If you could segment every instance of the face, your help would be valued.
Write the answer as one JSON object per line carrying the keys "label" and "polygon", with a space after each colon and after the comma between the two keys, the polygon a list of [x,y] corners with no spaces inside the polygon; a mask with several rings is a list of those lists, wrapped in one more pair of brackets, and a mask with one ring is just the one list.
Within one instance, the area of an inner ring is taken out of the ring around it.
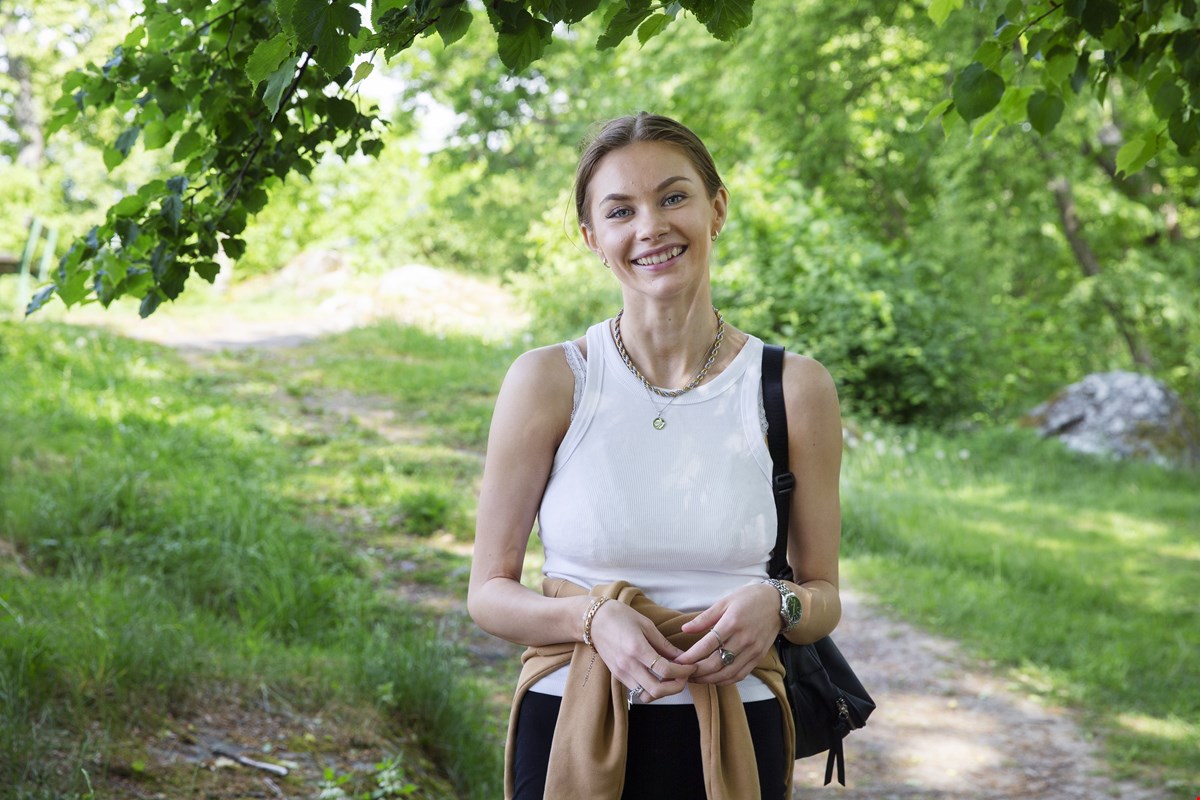
{"label": "face", "polygon": [[626,290],[657,296],[666,296],[700,286],[707,287],[712,237],[724,225],[728,196],[723,188],[711,199],[698,172],[682,149],[664,142],[638,142],[606,154],[597,165],[588,186],[588,201],[592,224],[581,228],[587,245],[608,264]]}

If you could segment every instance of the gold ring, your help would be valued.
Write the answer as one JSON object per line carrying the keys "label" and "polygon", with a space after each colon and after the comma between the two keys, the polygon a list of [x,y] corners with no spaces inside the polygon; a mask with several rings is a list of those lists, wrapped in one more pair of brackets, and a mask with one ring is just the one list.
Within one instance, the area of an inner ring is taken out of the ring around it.
{"label": "gold ring", "polygon": [[723,643],[723,639],[715,627],[710,629],[710,632],[716,636],[718,640],[718,645],[720,649],[724,647]]}
{"label": "gold ring", "polygon": [[657,656],[647,667],[648,670],[657,680],[662,681],[664,676],[659,675],[654,669],[654,667],[661,658],[661,656]]}

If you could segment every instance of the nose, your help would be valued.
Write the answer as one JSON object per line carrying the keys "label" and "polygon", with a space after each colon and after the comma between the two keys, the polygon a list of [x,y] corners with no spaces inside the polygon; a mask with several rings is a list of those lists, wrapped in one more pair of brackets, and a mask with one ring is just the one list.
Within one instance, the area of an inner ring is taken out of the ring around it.
{"label": "nose", "polygon": [[655,206],[642,213],[639,219],[638,237],[642,240],[652,240],[658,238],[667,233],[669,226],[665,215],[661,209]]}

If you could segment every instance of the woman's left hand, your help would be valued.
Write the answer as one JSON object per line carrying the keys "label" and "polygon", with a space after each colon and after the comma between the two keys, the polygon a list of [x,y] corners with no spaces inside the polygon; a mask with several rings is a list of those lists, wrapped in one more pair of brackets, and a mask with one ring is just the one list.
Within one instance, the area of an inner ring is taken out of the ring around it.
{"label": "woman's left hand", "polygon": [[[771,585],[755,583],[735,590],[682,626],[681,630],[686,633],[705,633],[697,642],[674,662],[683,665],[697,665],[697,670],[688,680],[692,683],[726,685],[735,683],[748,675],[775,641],[781,626],[779,592]],[[734,654],[728,665],[722,658],[722,651]]]}

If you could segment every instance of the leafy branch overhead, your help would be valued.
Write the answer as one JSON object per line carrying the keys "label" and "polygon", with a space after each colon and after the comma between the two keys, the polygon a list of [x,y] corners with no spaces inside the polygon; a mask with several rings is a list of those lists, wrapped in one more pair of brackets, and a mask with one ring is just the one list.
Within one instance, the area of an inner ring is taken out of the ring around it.
{"label": "leafy branch overhead", "polygon": [[[1132,129],[1117,154],[1116,168],[1127,175],[1139,171],[1159,153],[1172,146],[1185,158],[1200,154],[1200,28],[1197,24],[1197,0],[1010,0],[998,3],[971,3],[994,24],[969,64],[956,73],[949,97],[930,111],[928,121],[941,116],[948,129],[966,122],[976,135],[991,133],[1006,125],[1024,123],[1043,136],[1051,133],[1074,97],[1090,91],[1101,103],[1111,96],[1119,78],[1143,92],[1154,115],[1151,123]],[[964,0],[931,0],[927,13],[939,25],[945,24],[953,12],[963,8]]]}
{"label": "leafy branch overhead", "polygon": [[359,96],[357,86],[377,65],[412,46],[417,38],[437,34],[447,47],[460,40],[483,11],[496,36],[498,56],[509,70],[519,73],[543,55],[556,30],[598,13],[606,24],[597,46],[612,47],[636,32],[642,44],[680,16],[690,15],[718,38],[726,41],[751,22],[752,0],[685,0],[668,4],[639,0],[491,0],[481,6],[462,0],[375,0],[367,20],[361,5],[345,0],[177,0],[148,4],[107,62],[67,76],[49,130],[73,123],[80,115],[114,110],[124,126],[103,157],[110,171],[123,162],[140,142],[143,149],[169,151],[171,176],[150,181],[109,208],[104,222],[74,242],[54,273],[53,282],[35,295],[27,308],[30,314],[56,295],[68,305],[95,299],[106,306],[122,295],[140,298],[142,316],[151,314],[165,300],[178,298],[192,272],[211,282],[219,271],[219,256],[236,259],[246,250],[242,235],[249,218],[265,206],[270,190],[292,174],[308,175],[324,153],[378,155],[385,122]]}

